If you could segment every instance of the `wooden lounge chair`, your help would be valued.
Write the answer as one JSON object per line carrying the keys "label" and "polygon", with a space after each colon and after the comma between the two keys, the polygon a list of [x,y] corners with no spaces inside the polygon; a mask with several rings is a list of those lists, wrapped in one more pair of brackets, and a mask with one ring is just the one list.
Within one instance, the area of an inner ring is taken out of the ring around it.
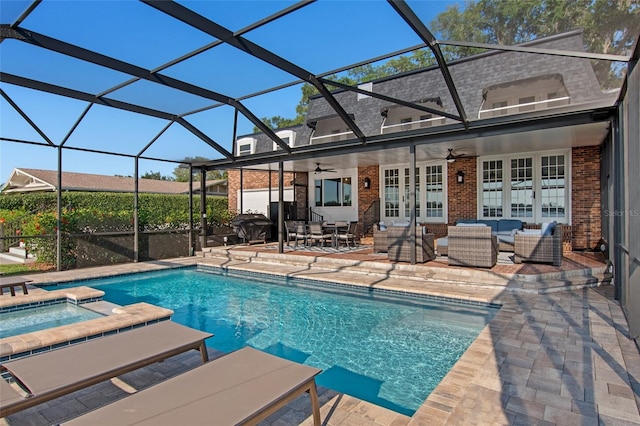
{"label": "wooden lounge chair", "polygon": [[230,425],[255,425],[301,394],[309,392],[311,400],[314,424],[320,426],[319,402],[314,378],[321,370],[286,360],[249,347],[245,347],[192,370],[72,420],[64,425],[151,425],[155,426],[187,424],[194,425],[214,424],[219,426]]}
{"label": "wooden lounge chair", "polygon": [[192,349],[199,349],[204,363],[209,359],[204,341],[213,334],[185,327],[169,320],[77,344],[0,364],[0,371],[9,372],[27,393],[27,397],[16,398],[18,392],[3,379],[0,397],[0,417],[4,417],[22,410],[101,382]]}

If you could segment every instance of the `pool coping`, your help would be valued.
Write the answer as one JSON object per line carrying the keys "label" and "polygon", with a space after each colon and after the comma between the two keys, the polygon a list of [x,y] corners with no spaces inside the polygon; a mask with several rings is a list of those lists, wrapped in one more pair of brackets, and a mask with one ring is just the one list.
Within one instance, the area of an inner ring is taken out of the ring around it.
{"label": "pool coping", "polygon": [[[114,307],[109,315],[104,315],[98,318],[18,335],[0,338],[0,363],[47,351],[116,333],[122,332],[146,325],[170,319],[173,314],[172,310],[145,303],[137,303],[132,305]],[[15,312],[38,307],[61,303],[71,303],[76,305],[89,304],[101,300],[105,292],[84,286],[67,289],[54,289],[49,291],[41,289],[20,297],[13,297],[9,299],[0,299],[0,306],[3,313]]]}
{"label": "pool coping", "polygon": [[[613,287],[604,285],[603,290],[576,286],[554,293],[521,293],[470,285],[443,284],[436,286],[424,280],[418,288],[423,292],[502,304],[499,311],[422,405],[412,419],[345,395],[322,402],[321,412],[324,420],[337,425],[370,422],[388,426],[404,425],[486,423],[498,424],[544,422],[552,424],[565,421],[577,424],[624,421],[630,424],[640,424],[638,389],[631,389],[628,378],[622,381],[617,377],[640,377],[640,356],[637,346],[628,337],[628,325],[619,304],[606,294]],[[348,274],[349,268],[329,271],[309,265],[265,264],[228,258],[181,258],[160,262],[149,262],[79,271],[66,271],[43,276],[33,275],[34,282],[73,281],[91,276],[115,275],[113,269],[139,272],[200,263],[229,266],[270,272],[269,267],[294,276],[313,275],[352,277],[357,281],[368,275],[360,272]],[[392,281],[391,288],[407,288],[413,292],[416,280],[404,280],[400,277],[387,276],[383,279],[373,278],[363,285],[377,287]],[[565,389],[564,379],[558,381],[557,374],[563,375],[562,364],[566,365],[564,373],[587,380],[591,388],[578,389],[580,397],[574,397],[572,385]],[[563,312],[575,308],[579,314],[590,312],[587,326],[567,320]],[[589,364],[581,363],[586,353],[590,356]],[[608,371],[609,365],[615,366],[615,375]],[[611,356],[602,359],[603,350]],[[310,424],[308,419],[300,424]]]}

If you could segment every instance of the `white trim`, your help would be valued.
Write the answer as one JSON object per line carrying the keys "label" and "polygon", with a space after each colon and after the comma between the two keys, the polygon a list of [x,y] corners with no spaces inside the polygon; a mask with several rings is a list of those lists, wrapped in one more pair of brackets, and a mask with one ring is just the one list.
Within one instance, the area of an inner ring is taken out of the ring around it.
{"label": "white trim", "polygon": [[[281,140],[284,139],[288,138],[288,146],[290,147],[294,147],[295,145],[295,138],[296,134],[294,131],[290,130],[284,130],[276,132],[276,136],[278,136]],[[273,150],[276,151],[281,147],[275,142],[273,142]]]}
{"label": "white trim", "polygon": [[[246,137],[238,140],[236,144],[236,151],[237,151],[236,155],[240,156],[243,155],[247,155],[251,154],[255,153],[256,141],[256,139],[251,137]],[[246,146],[250,144],[250,152],[247,154],[248,153],[241,154],[241,147]]]}
{"label": "white trim", "polygon": [[[571,177],[572,171],[572,149],[561,149],[555,150],[524,152],[514,153],[503,155],[498,155],[478,157],[476,165],[477,177],[477,217],[483,219],[497,219],[492,216],[486,218],[483,214],[483,200],[482,183],[483,175],[482,162],[486,161],[499,160],[503,160],[503,176],[502,180],[503,184],[502,190],[503,194],[502,205],[503,218],[511,218],[511,196],[510,187],[511,166],[510,161],[515,158],[520,158],[531,157],[533,160],[532,164],[533,170],[533,183],[536,196],[533,202],[533,218],[527,218],[514,217],[514,219],[520,219],[526,222],[539,223],[548,219],[541,217],[541,206],[540,202],[541,186],[541,157],[548,156],[561,155],[565,155],[565,213],[564,218],[557,218],[562,223],[571,224],[572,210],[572,206],[571,202],[573,189]],[[547,218],[550,220],[556,219],[554,218]]]}
{"label": "white trim", "polygon": [[[422,223],[448,223],[448,163],[444,160],[429,160],[415,163],[420,174],[419,178],[420,192],[419,194],[420,214],[415,220]],[[408,220],[405,214],[405,206],[403,201],[405,173],[405,169],[408,169],[409,165],[405,163],[386,165],[379,167],[379,178],[380,198],[381,202],[380,209],[380,216],[381,220],[386,222]],[[443,189],[443,217],[437,218],[426,216],[426,166],[437,166],[442,165]],[[385,170],[394,170],[399,169],[399,194],[400,196],[399,217],[389,217],[385,215],[385,197],[384,174]]]}

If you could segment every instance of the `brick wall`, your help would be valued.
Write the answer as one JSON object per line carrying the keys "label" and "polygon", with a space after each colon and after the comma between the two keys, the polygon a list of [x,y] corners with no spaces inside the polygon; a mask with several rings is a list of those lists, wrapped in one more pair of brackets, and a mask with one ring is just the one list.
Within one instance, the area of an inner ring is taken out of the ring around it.
{"label": "brick wall", "polygon": [[[380,198],[380,189],[379,168],[377,164],[372,166],[358,167],[357,188],[358,186],[358,219],[359,225],[357,234],[362,235],[365,230],[363,228],[366,224],[363,223],[364,214],[367,210],[376,200]],[[371,185],[369,189],[364,189],[364,181],[365,177],[370,179]],[[371,234],[372,230],[368,232]]]}
{"label": "brick wall", "polygon": [[[460,219],[469,219],[477,217],[477,162],[475,158],[459,158],[453,163],[448,164],[447,180],[448,188],[448,223],[453,224]],[[465,175],[463,184],[457,183],[457,173],[460,169]]]}
{"label": "brick wall", "polygon": [[[229,211],[234,215],[238,213],[239,206],[238,193],[240,186],[240,171],[236,169],[230,169],[228,172],[228,199]],[[244,170],[242,180],[243,189],[267,189],[269,186],[269,172],[259,171],[250,171]],[[298,203],[298,209],[301,202],[303,206],[303,211],[306,204],[306,191],[302,192],[296,188],[296,200]],[[284,173],[284,188],[293,186],[294,173]],[[274,189],[278,188],[278,172],[271,172],[271,188]],[[307,185],[306,173],[299,173],[295,175],[299,183]]]}
{"label": "brick wall", "polygon": [[572,149],[572,198],[571,202],[572,220],[572,246],[574,250],[593,249],[602,236],[602,222],[600,177],[601,155],[599,146],[591,146],[589,147],[578,147]]}

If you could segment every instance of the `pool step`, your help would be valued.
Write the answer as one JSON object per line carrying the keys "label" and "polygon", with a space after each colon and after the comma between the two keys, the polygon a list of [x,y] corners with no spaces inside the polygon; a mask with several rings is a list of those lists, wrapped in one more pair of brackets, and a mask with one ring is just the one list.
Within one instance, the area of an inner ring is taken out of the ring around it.
{"label": "pool step", "polygon": [[80,305],[84,308],[104,315],[114,315],[113,308],[121,308],[121,306],[107,301],[102,300],[94,302],[86,303]]}
{"label": "pool step", "polygon": [[230,266],[230,261],[248,264],[263,264],[272,265],[277,270],[281,270],[284,265],[308,271],[318,271],[335,272],[346,271],[350,273],[380,276],[435,283],[447,283],[487,288],[501,288],[509,291],[541,294],[604,285],[610,283],[610,276],[606,274],[605,268],[589,268],[541,274],[504,274],[473,268],[448,268],[444,267],[406,264],[333,258],[320,256],[282,254],[267,252],[257,252],[219,248],[210,248],[203,255],[220,261],[220,266]]}

